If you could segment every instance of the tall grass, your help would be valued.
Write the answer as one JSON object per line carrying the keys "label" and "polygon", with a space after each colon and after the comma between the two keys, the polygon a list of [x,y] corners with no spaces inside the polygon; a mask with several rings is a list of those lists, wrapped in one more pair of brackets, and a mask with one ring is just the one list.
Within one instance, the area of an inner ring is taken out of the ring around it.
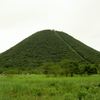
{"label": "tall grass", "polygon": [[46,76],[42,75],[16,75],[12,76],[4,76],[0,77],[0,100],[100,100],[100,76],[96,76],[82,77],[72,77],[74,78],[68,77],[60,77],[54,78],[56,77],[51,77],[47,78]]}

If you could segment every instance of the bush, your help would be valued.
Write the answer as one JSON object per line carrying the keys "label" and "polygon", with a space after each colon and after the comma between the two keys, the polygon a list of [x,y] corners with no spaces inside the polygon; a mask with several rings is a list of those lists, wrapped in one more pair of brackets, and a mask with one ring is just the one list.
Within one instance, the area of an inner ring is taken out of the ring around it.
{"label": "bush", "polygon": [[9,69],[5,71],[5,74],[19,74],[19,71],[16,69]]}

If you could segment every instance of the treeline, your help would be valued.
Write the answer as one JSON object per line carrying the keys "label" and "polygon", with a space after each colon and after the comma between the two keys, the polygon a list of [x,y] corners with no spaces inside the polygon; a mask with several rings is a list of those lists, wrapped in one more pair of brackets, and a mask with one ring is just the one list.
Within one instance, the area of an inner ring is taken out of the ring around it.
{"label": "treeline", "polygon": [[5,68],[0,68],[0,74],[26,74],[24,75],[29,74],[44,74],[48,76],[48,77],[51,76],[56,76],[54,77],[60,76],[64,76],[69,77],[67,76],[73,77],[75,75],[88,75],[99,74],[100,69],[98,64],[79,64],[78,62],[66,59],[63,60],[58,63],[43,63],[43,65],[39,67],[23,67],[11,68],[13,67]]}
{"label": "treeline", "polygon": [[48,75],[46,76],[54,75],[56,77],[60,75],[61,76],[66,76],[67,77],[68,76],[73,77],[75,75],[88,75],[99,74],[99,70],[100,70],[98,65],[94,64],[80,64],[77,62],[66,59],[64,60],[63,60],[59,63],[58,64],[50,63],[44,63],[43,66],[42,66],[38,69],[42,71],[39,72],[43,72],[41,73]]}

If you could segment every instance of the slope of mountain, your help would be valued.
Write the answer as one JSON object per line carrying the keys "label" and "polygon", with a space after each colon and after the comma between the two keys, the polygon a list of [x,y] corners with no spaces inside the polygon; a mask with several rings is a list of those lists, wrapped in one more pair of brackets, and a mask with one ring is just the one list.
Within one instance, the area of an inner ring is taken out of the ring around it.
{"label": "slope of mountain", "polygon": [[35,67],[39,66],[43,63],[50,62],[58,62],[64,59],[69,59],[74,60],[80,62],[86,62],[95,63],[100,62],[100,52],[97,51],[87,46],[69,35],[63,32],[56,31],[52,30],[44,30],[36,33],[25,39],[10,49],[6,51],[1,54],[0,55],[0,66],[8,68],[9,67]]}

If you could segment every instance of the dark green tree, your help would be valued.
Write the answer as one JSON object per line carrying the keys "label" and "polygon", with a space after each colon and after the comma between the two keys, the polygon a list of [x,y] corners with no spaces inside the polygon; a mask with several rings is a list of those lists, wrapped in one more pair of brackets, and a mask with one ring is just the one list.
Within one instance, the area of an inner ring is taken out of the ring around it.
{"label": "dark green tree", "polygon": [[64,60],[60,62],[60,65],[64,72],[67,78],[68,74],[70,74],[72,78],[73,74],[73,69],[74,67],[72,61],[67,59],[64,59]]}
{"label": "dark green tree", "polygon": [[79,70],[78,74],[79,72],[79,75],[84,75],[85,73],[85,65],[83,64],[79,64],[78,68]]}
{"label": "dark green tree", "polygon": [[57,75],[59,75],[61,71],[61,67],[57,64],[51,63],[44,63],[42,67],[38,68],[42,71],[42,73],[48,76],[51,75],[55,75],[53,76],[57,77]]}
{"label": "dark green tree", "polygon": [[59,65],[55,64],[56,65],[50,66],[52,67],[51,70],[52,70],[51,72],[56,78],[57,76],[58,75],[59,75],[61,71],[61,67]]}
{"label": "dark green tree", "polygon": [[85,66],[85,71],[87,74],[88,75],[97,74],[97,69],[95,65],[93,64],[89,64]]}
{"label": "dark green tree", "polygon": [[52,66],[54,66],[54,63],[44,63],[42,67],[40,67],[40,68],[43,73],[44,74],[48,76],[51,74],[52,74]]}

